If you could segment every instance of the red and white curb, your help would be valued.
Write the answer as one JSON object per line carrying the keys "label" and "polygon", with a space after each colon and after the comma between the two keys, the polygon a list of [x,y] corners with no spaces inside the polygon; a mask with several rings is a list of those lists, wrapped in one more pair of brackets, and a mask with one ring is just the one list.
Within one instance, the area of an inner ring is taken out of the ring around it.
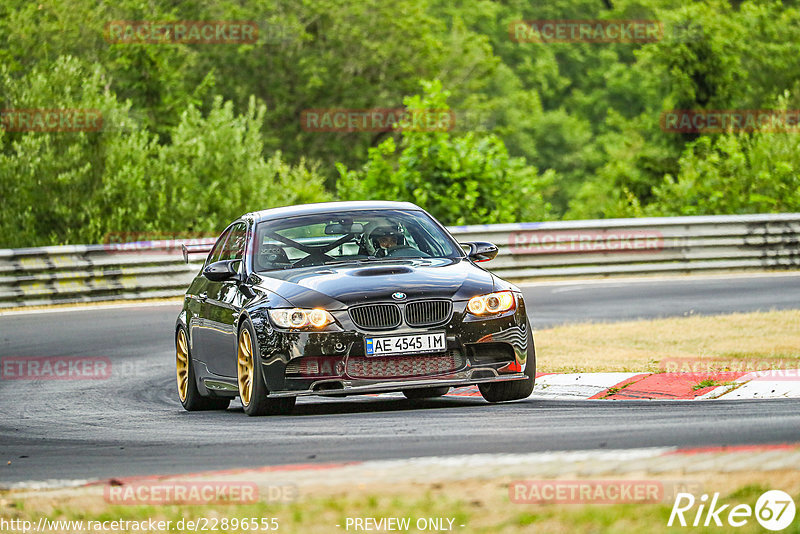
{"label": "red and white curb", "polygon": [[737,399],[782,398],[795,398],[800,397],[800,370],[788,370],[784,371],[760,371],[743,375],[734,380],[733,386],[720,386],[704,394],[699,398],[714,398]]}
{"label": "red and white curb", "polygon": [[[589,399],[622,400],[674,399],[680,400],[743,399],[800,398],[800,370],[783,370],[761,371],[749,373],[742,371],[714,372],[615,373],[558,373],[537,375],[535,386],[530,399],[573,400]],[[481,397],[476,386],[451,389],[447,396],[456,397]]]}
{"label": "red and white curb", "polygon": [[56,480],[10,484],[5,489],[14,489],[16,498],[41,496],[27,491],[51,490],[50,495],[69,495],[76,491],[98,493],[108,486],[144,485],[178,481],[233,481],[253,483],[260,487],[292,486],[302,493],[318,488],[362,487],[370,484],[401,483],[424,484],[440,481],[485,480],[507,477],[567,478],[610,477],[621,478],[645,474],[655,476],[672,473],[733,472],[795,470],[800,463],[800,443],[730,446],[692,448],[666,447],[600,450],[559,451],[516,454],[480,454],[319,464],[301,464],[201,472],[178,475],[160,475],[117,478],[90,482]]}

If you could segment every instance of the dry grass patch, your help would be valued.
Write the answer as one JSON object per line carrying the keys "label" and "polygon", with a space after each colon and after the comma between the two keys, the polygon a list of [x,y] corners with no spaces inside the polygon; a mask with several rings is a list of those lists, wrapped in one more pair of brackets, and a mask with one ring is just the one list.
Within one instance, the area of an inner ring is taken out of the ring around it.
{"label": "dry grass patch", "polygon": [[536,331],[537,367],[540,372],[591,372],[620,371],[643,372],[664,370],[658,366],[662,361],[672,359],[713,360],[769,359],[795,361],[800,368],[800,310],[789,310],[713,316],[698,316],[612,323],[588,323],[562,326]]}

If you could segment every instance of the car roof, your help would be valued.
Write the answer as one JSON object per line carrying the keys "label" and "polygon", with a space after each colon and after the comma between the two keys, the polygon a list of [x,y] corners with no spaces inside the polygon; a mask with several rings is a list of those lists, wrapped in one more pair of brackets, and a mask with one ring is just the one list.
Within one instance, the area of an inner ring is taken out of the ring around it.
{"label": "car roof", "polygon": [[280,207],[247,213],[241,217],[256,222],[295,216],[332,212],[340,212],[344,214],[352,211],[363,210],[397,209],[414,210],[423,210],[418,206],[409,202],[383,201],[347,201],[343,202],[326,202]]}

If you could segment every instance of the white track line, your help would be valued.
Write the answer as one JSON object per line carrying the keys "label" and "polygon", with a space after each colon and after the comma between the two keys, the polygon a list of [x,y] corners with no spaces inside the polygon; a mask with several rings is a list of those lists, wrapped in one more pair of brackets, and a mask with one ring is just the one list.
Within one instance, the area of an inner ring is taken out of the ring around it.
{"label": "white track line", "polygon": [[0,311],[0,316],[28,315],[82,311],[123,309],[128,308],[138,308],[162,306],[177,306],[183,303],[181,299],[177,298],[171,301],[163,301],[123,303],[103,305],[101,304],[85,304],[67,305],[43,309],[26,310]]}
{"label": "white track line", "polygon": [[520,288],[530,287],[553,286],[588,285],[623,285],[631,283],[676,282],[739,279],[761,278],[800,277],[800,272],[790,272],[764,273],[766,272],[744,273],[699,274],[643,277],[616,277],[596,279],[590,278],[581,278],[558,280],[531,281],[515,284]]}

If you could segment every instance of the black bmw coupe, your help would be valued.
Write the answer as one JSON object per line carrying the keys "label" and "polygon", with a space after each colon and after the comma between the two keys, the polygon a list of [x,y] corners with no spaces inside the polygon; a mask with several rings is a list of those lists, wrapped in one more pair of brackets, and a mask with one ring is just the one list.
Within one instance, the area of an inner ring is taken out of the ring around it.
{"label": "black bmw coupe", "polygon": [[527,398],[534,388],[535,356],[532,332],[520,289],[476,265],[494,258],[499,249],[488,242],[458,243],[447,230],[419,206],[398,202],[337,202],[286,207],[248,213],[230,224],[212,247],[184,246],[184,254],[209,252],[202,269],[190,285],[175,328],[178,395],[186,411],[224,409],[238,395],[247,415],[282,414],[290,413],[299,395],[340,396],[402,391],[410,399],[442,396],[452,387],[476,384],[486,401],[497,402]]}

